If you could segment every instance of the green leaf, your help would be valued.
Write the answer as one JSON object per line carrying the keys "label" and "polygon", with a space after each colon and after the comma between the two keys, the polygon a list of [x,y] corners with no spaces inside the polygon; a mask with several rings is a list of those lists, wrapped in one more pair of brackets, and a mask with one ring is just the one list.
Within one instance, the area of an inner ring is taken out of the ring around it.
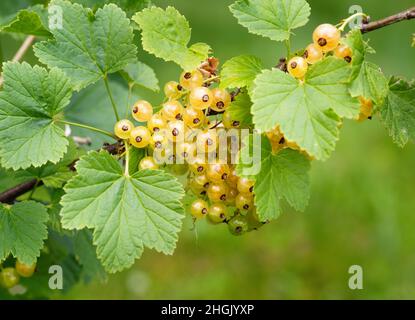
{"label": "green leaf", "polygon": [[40,255],[40,251],[47,236],[47,232],[46,223],[48,219],[47,209],[39,203],[32,201],[18,203],[12,206],[4,205],[0,205],[0,261],[4,260],[11,253],[15,258],[19,259],[22,263],[30,265],[34,263]]}
{"label": "green leaf", "polygon": [[[65,119],[69,121],[80,123],[85,123],[92,126],[112,132],[116,121],[111,105],[111,103],[102,80],[74,94],[70,104],[65,110]],[[123,79],[117,73],[109,78],[109,82],[114,99],[117,103],[117,108],[118,112],[121,116],[125,116],[128,97],[128,89]],[[104,135],[85,129],[71,126],[71,131],[72,135],[76,135],[82,137],[87,137],[91,139],[91,145],[87,147],[92,150],[97,149],[102,147],[103,143],[114,143],[112,139]],[[134,89],[128,104],[129,105],[141,98],[137,93]],[[130,110],[128,107],[128,114],[130,114]]]}
{"label": "green leaf", "polygon": [[102,265],[98,259],[96,253],[96,249],[93,244],[93,237],[90,231],[85,229],[77,232],[74,237],[74,251],[79,261],[83,268],[83,272],[84,276],[88,281],[92,279],[97,278],[101,280],[106,280],[107,276],[104,269]]}
{"label": "green leaf", "polygon": [[270,38],[272,40],[281,41],[289,39],[293,29],[300,27],[306,24],[311,11],[309,4],[304,0],[239,0],[230,6],[231,13],[237,18],[238,22],[250,31],[248,32]]}
{"label": "green leaf", "polygon": [[11,170],[7,170],[1,167],[0,168],[0,193],[1,193],[20,184],[34,179],[34,176],[30,172],[22,170],[16,171]]}
{"label": "green leaf", "polygon": [[340,120],[338,116],[350,118],[356,117],[359,112],[359,104],[357,100],[350,97],[347,87],[350,72],[350,68],[346,62],[333,57],[329,57],[311,66],[303,82],[297,80],[291,76],[277,69],[262,72],[256,79],[252,97],[253,103],[252,109],[253,121],[257,129],[263,132],[270,131],[278,125],[287,140],[296,142],[300,147],[316,158],[322,160],[327,159],[333,150],[338,139]]}
{"label": "green leaf", "polygon": [[247,92],[242,92],[236,96],[234,101],[231,104],[228,110],[232,117],[232,119],[235,119],[239,121],[243,127],[250,126],[252,125],[252,119],[251,110],[252,102]]}
{"label": "green leaf", "polygon": [[133,16],[132,20],[138,24],[142,32],[142,47],[148,52],[166,61],[172,61],[176,63],[186,70],[191,70],[197,67],[203,61],[207,58],[210,48],[207,44],[197,43],[188,48],[188,44],[191,36],[191,30],[188,22],[185,17],[178,12],[175,8],[169,6],[164,10],[160,8],[156,7],[147,8]]}
{"label": "green leaf", "polygon": [[0,32],[8,32],[39,36],[49,36],[51,35],[48,29],[48,13],[46,9],[43,5],[37,5],[23,10],[19,11],[15,17],[8,21],[3,24],[0,24]]}
{"label": "green leaf", "polygon": [[381,117],[395,143],[402,147],[410,140],[415,141],[415,81],[409,82],[396,77],[392,77],[389,82],[389,93],[384,104],[380,109]]}
{"label": "green leaf", "polygon": [[362,65],[359,74],[356,79],[354,79],[350,86],[350,92],[353,97],[357,97],[362,96],[373,101],[375,105],[381,105],[388,93],[388,82],[381,70],[378,66],[370,62],[365,61]]}
{"label": "green leaf", "polygon": [[153,69],[147,65],[141,62],[137,61],[138,62],[128,64],[120,73],[130,86],[140,86],[147,89],[157,92],[159,91],[159,82],[155,73]]}
{"label": "green leaf", "polygon": [[137,12],[145,8],[150,6],[152,0],[72,0],[72,1],[83,5],[83,6],[92,8],[95,10],[104,5],[111,3],[115,4],[124,10],[127,14],[130,17]]}
{"label": "green leaf", "polygon": [[364,41],[360,30],[353,30],[348,35],[345,42],[352,50],[353,55],[352,64],[352,72],[351,77],[350,92],[353,97],[363,96],[364,98],[372,100],[377,105],[381,105],[388,92],[388,81],[378,66],[365,60],[367,54],[374,53],[374,50]]}
{"label": "green leaf", "polygon": [[251,87],[255,78],[261,71],[263,67],[262,63],[260,59],[254,56],[250,55],[242,55],[233,58],[225,62],[222,68],[221,75],[221,80],[220,87],[222,88]]}
{"label": "green leaf", "polygon": [[[267,138],[263,137],[260,145],[252,145],[252,138],[250,142],[250,148],[262,148],[255,152],[261,152],[261,164],[259,173],[253,177],[256,181],[254,188],[255,198],[255,203],[258,215],[263,222],[275,219],[281,214],[281,200],[284,199],[294,208],[300,211],[304,211],[308,203],[310,192],[309,174],[310,166],[310,162],[306,157],[295,150],[289,149],[284,149],[275,154],[272,152],[272,148]],[[247,172],[244,165],[238,163],[237,168],[237,174],[243,176]]]}
{"label": "green leaf", "polygon": [[102,9],[98,9],[94,16],[90,9],[84,8],[80,5],[61,0],[53,0],[50,4],[62,7],[63,19],[63,27],[51,30],[55,40],[37,43],[34,47],[35,54],[41,62],[51,67],[60,67],[72,80],[76,89],[81,89],[103,78],[108,74],[122,70],[128,64],[136,61],[136,47],[133,43],[133,30],[125,13],[114,4],[105,5]]}
{"label": "green leaf", "polygon": [[49,72],[38,66],[32,67],[26,63],[6,63],[3,68],[4,76],[4,87],[0,94],[0,141],[1,139],[0,150],[1,165],[5,168],[11,168],[15,169],[41,166],[47,162],[57,163],[66,152],[68,141],[65,137],[64,130],[55,123],[54,119],[69,103],[72,91],[69,79],[59,69],[53,69]]}
{"label": "green leaf", "polygon": [[129,154],[129,171],[130,175],[136,173],[138,170],[139,162],[140,162],[142,158],[146,156],[146,150],[142,148],[141,149],[137,148],[130,147]]}
{"label": "green leaf", "polygon": [[86,227],[94,230],[94,243],[97,247],[98,257],[107,271],[113,273],[124,269],[132,265],[135,259],[141,256],[144,246],[155,249],[166,254],[171,254],[174,250],[180,229],[182,224],[183,210],[180,200],[184,194],[181,184],[170,175],[158,170],[142,170],[130,176],[125,176],[119,163],[105,151],[98,152],[91,152],[80,160],[76,166],[78,174],[65,187],[66,194],[62,199],[62,225],[68,229],[82,229]]}

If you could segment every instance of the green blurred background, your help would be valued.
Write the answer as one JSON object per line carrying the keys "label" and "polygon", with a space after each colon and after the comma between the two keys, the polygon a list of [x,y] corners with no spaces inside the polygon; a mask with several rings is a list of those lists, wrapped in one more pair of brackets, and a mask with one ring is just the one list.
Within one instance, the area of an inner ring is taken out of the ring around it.
{"label": "green blurred background", "polygon": [[[174,256],[167,256],[148,250],[132,269],[109,277],[106,283],[93,282],[87,285],[80,284],[63,297],[70,299],[287,299],[295,298],[304,299],[373,299],[415,298],[415,146],[411,143],[404,149],[396,147],[376,117],[363,123],[346,121],[335,153],[327,162],[313,162],[311,175],[312,185],[310,204],[304,213],[295,212],[287,207],[280,218],[258,231],[239,237],[231,236],[225,226],[214,226],[201,222],[193,231],[191,221],[187,219]],[[212,46],[215,55],[222,61],[241,54],[253,54],[262,58],[265,66],[270,67],[286,52],[282,46],[267,39],[252,35],[237,23],[228,10],[229,0],[190,0],[158,1],[154,4],[164,7],[172,4],[189,19],[192,30],[192,42],[206,42]],[[369,34],[370,43],[378,52],[369,59],[381,66],[386,75],[399,75],[415,79],[415,48],[410,48],[411,34],[415,32],[415,20],[398,24]],[[358,4],[374,19],[384,17],[415,5],[413,0],[385,1],[373,0],[335,1],[309,0],[312,10],[311,19],[307,26],[296,30],[293,46],[298,49],[310,43],[313,28],[323,22],[336,23],[348,15],[349,6]],[[177,78],[180,71],[178,67],[140,51],[140,59],[154,68],[161,83]],[[356,264],[362,266],[364,274],[364,289],[353,291],[348,288],[349,267]],[[22,40],[18,38],[1,35],[4,60],[10,59]],[[156,103],[162,100],[161,94],[150,94],[143,91],[143,96]],[[29,52],[27,59],[34,63],[33,55]]]}

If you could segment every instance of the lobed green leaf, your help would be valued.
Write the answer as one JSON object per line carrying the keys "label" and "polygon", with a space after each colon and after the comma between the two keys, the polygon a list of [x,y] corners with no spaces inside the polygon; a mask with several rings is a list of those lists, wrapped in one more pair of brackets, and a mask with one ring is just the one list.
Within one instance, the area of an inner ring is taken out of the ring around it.
{"label": "lobed green leaf", "polygon": [[145,170],[137,172],[130,176],[125,176],[119,163],[105,151],[91,152],[82,158],[77,164],[77,175],[65,187],[66,194],[61,200],[62,208],[61,214],[63,227],[69,229],[82,229],[86,227],[94,230],[93,236],[97,251],[98,257],[108,272],[117,272],[131,266],[136,258],[140,257],[145,246],[170,255],[174,250],[182,222],[183,214],[183,208],[179,200],[183,197],[184,192],[180,183],[170,175],[158,170]]}
{"label": "lobed green leaf", "polygon": [[311,10],[309,4],[304,0],[239,0],[230,6],[231,13],[237,18],[239,23],[248,29],[251,33],[270,38],[272,40],[281,41],[289,39],[291,35],[291,31],[306,24],[308,20]]}

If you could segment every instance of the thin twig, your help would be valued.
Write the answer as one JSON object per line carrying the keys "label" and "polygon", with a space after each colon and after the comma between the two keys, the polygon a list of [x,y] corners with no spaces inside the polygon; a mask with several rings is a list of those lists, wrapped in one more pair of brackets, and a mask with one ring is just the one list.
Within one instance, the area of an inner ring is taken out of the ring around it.
{"label": "thin twig", "polygon": [[[15,199],[31,190],[44,184],[41,180],[33,179],[34,180],[27,181],[5,191],[0,194],[0,203],[14,203]],[[111,154],[114,155],[124,152],[124,148],[122,140],[112,144],[105,143],[101,149],[106,150]],[[70,170],[75,170],[75,165],[77,160],[68,166]]]}
{"label": "thin twig", "polygon": [[415,19],[415,7],[411,8],[383,19],[367,23],[364,23],[360,29],[362,33],[365,33],[373,31],[384,27],[398,22],[406,20]]}
{"label": "thin twig", "polygon": [[[27,37],[18,50],[14,56],[12,60],[14,62],[18,62],[22,59],[24,55],[31,46],[33,43],[35,39],[35,36],[31,35]],[[3,76],[0,76],[0,86],[2,86],[4,80]]]}

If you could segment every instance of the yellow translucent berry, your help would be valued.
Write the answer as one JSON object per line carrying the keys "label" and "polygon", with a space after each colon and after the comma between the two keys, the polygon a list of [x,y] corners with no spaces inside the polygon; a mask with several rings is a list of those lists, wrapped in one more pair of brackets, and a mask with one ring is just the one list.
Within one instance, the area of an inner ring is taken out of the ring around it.
{"label": "yellow translucent berry", "polygon": [[315,29],[313,33],[313,42],[321,48],[323,52],[328,52],[334,50],[338,46],[341,36],[341,32],[334,26],[330,24],[322,24]]}
{"label": "yellow translucent berry", "polygon": [[205,120],[205,116],[203,111],[199,109],[197,109],[190,107],[186,107],[183,113],[183,121],[185,122],[186,126],[193,128],[199,127],[203,124]]}
{"label": "yellow translucent berry", "polygon": [[208,214],[208,220],[215,224],[223,222],[229,217],[227,206],[221,203],[214,203],[209,207]]}
{"label": "yellow translucent berry", "polygon": [[156,132],[166,128],[166,122],[163,118],[159,113],[155,114],[154,114],[147,123],[147,128],[152,132]]}
{"label": "yellow translucent berry", "polygon": [[170,121],[167,125],[166,132],[167,138],[171,141],[184,141],[184,132],[185,134],[184,122],[180,120],[173,120],[175,121]]}
{"label": "yellow translucent berry", "polygon": [[363,121],[366,120],[372,116],[373,108],[373,104],[372,100],[368,99],[366,99],[363,97],[359,97],[360,105],[360,113],[358,119],[359,121]]}
{"label": "yellow translucent berry", "polygon": [[339,58],[344,60],[349,63],[352,61],[352,50],[346,45],[339,45],[334,51],[334,55]]}
{"label": "yellow translucent berry", "polygon": [[189,98],[189,102],[192,108],[203,110],[211,106],[211,105],[213,101],[213,97],[212,93],[210,89],[206,87],[194,87],[190,93]]}
{"label": "yellow translucent berry", "polygon": [[146,122],[150,120],[153,114],[153,108],[151,104],[147,101],[143,100],[138,100],[134,105],[132,109],[132,115],[135,120],[139,122]]}
{"label": "yellow translucent berry", "polygon": [[133,129],[130,134],[129,142],[134,146],[137,148],[142,148],[146,147],[149,143],[150,142],[151,134],[147,127],[142,126],[138,126]]}
{"label": "yellow translucent berry", "polygon": [[207,194],[209,198],[212,202],[226,202],[229,189],[229,187],[224,183],[220,183],[210,182],[207,190]]}
{"label": "yellow translucent berry", "polygon": [[170,81],[166,83],[164,87],[164,93],[167,98],[172,99],[176,99],[180,96],[183,91],[183,87],[178,82],[174,81]]}
{"label": "yellow translucent berry", "polygon": [[15,266],[16,272],[22,277],[28,278],[33,276],[34,273],[36,269],[36,263],[29,265],[24,264],[18,260],[17,259]]}
{"label": "yellow translucent berry", "polygon": [[253,196],[245,193],[240,193],[236,196],[235,201],[235,206],[237,209],[247,211],[253,208]]}
{"label": "yellow translucent berry", "polygon": [[303,78],[306,73],[308,69],[308,65],[306,60],[304,58],[300,57],[294,57],[287,63],[287,67],[288,71],[293,77],[298,78]]}
{"label": "yellow translucent berry", "polygon": [[237,185],[237,190],[241,193],[245,193],[250,194],[248,193],[253,193],[255,181],[251,180],[247,178],[242,177],[240,178],[239,179]]}
{"label": "yellow translucent berry", "polygon": [[207,202],[205,200],[201,199],[196,199],[191,205],[190,211],[193,217],[197,219],[201,219],[202,218],[206,215],[208,214],[209,207]]}
{"label": "yellow translucent berry", "polygon": [[227,180],[230,174],[230,170],[228,165],[227,164],[217,163],[212,163],[214,164],[209,164],[207,168],[207,176],[210,181],[217,182],[223,182]]}
{"label": "yellow translucent berry", "polygon": [[182,105],[179,101],[175,100],[171,100],[163,104],[161,111],[161,114],[164,120],[169,121],[182,119],[182,117],[184,109]]}
{"label": "yellow translucent berry", "polygon": [[130,121],[126,119],[124,119],[117,122],[114,127],[114,132],[117,137],[121,139],[128,139],[132,130],[134,127],[133,123]]}
{"label": "yellow translucent berry", "polygon": [[187,142],[183,142],[176,145],[176,154],[182,159],[186,161],[189,161],[189,159],[193,159],[195,157],[196,153],[196,148],[195,144]]}
{"label": "yellow translucent berry", "polygon": [[223,113],[222,118],[222,122],[225,128],[229,129],[234,128],[239,128],[240,126],[240,121],[236,119],[233,119],[231,114],[228,109]]}
{"label": "yellow translucent berry", "polygon": [[227,195],[226,203],[230,205],[233,205],[235,202],[236,197],[238,194],[239,193],[237,189],[232,187],[229,187],[229,189]]}
{"label": "yellow translucent berry", "polygon": [[188,72],[188,71],[183,72],[180,77],[180,85],[185,88],[188,89],[192,89],[196,87],[199,87],[203,85],[204,78],[202,73],[198,70]]}
{"label": "yellow translucent berry", "polygon": [[222,89],[216,88],[212,90],[213,101],[210,107],[212,109],[219,112],[224,111],[231,103],[231,95],[224,89]]}
{"label": "yellow translucent berry", "polygon": [[319,46],[313,43],[307,46],[304,53],[304,57],[309,64],[313,64],[323,59],[323,52]]}
{"label": "yellow translucent berry", "polygon": [[153,157],[149,156],[145,156],[147,157],[142,158],[139,163],[139,169],[142,170],[146,169],[153,170],[158,169],[159,167],[159,166],[156,162]]}
{"label": "yellow translucent berry", "polygon": [[202,153],[209,153],[215,150],[216,150],[218,142],[218,137],[216,131],[216,130],[211,129],[213,130],[208,130],[200,132],[197,136],[196,145],[198,151]]}
{"label": "yellow translucent berry", "polygon": [[236,173],[236,169],[232,169],[230,172],[230,173],[227,180],[226,181],[229,186],[236,189],[239,178]]}
{"label": "yellow translucent berry", "polygon": [[3,268],[0,272],[0,283],[6,287],[7,288],[11,288],[15,286],[19,283],[19,276],[15,269],[16,268],[12,268],[8,267],[7,268]]}
{"label": "yellow translucent berry", "polygon": [[207,167],[206,161],[203,159],[199,157],[200,158],[194,158],[190,164],[189,167],[190,171],[196,175],[200,175],[206,173]]}
{"label": "yellow translucent berry", "polygon": [[162,149],[167,147],[168,145],[168,141],[165,128],[163,130],[155,132],[153,134],[150,139],[150,140],[149,144],[152,149]]}

